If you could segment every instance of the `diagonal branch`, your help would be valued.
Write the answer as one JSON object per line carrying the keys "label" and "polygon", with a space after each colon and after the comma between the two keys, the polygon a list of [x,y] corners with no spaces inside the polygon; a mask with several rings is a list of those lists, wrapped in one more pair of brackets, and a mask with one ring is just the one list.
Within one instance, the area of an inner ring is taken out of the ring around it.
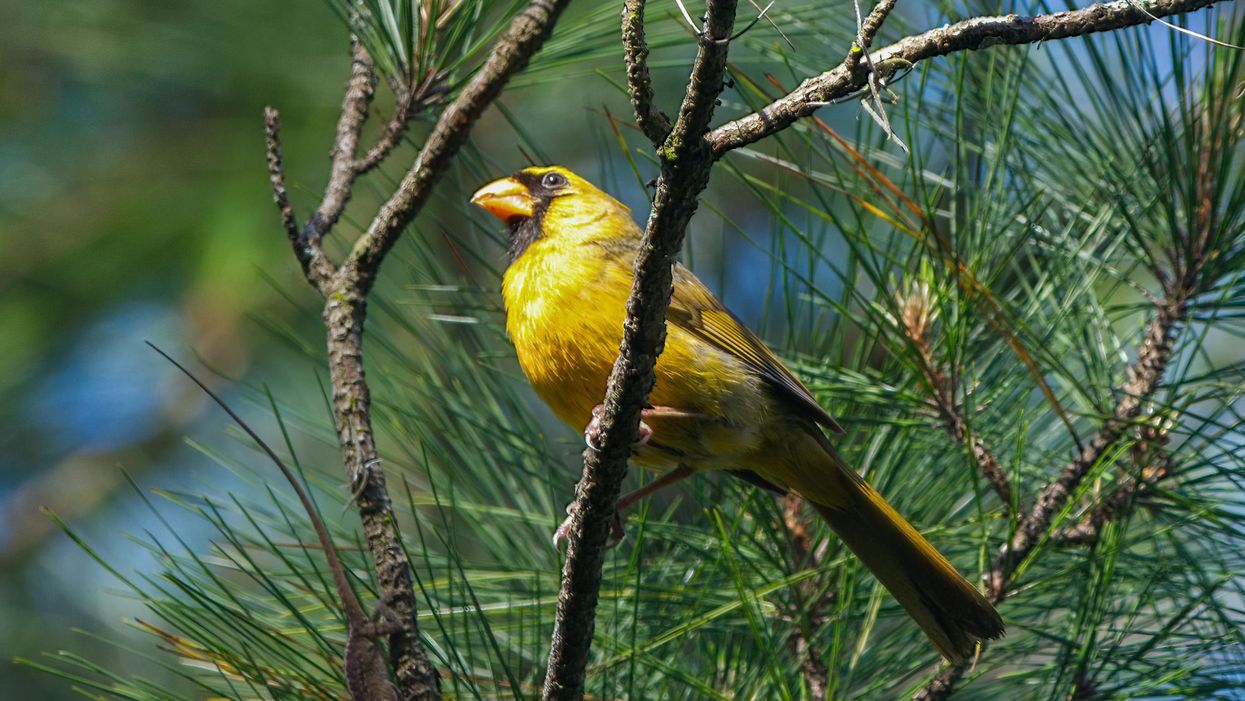
{"label": "diagonal branch", "polygon": [[956,396],[957,383],[935,351],[929,337],[937,314],[932,306],[928,284],[916,283],[907,290],[895,293],[899,311],[898,318],[892,318],[917,350],[920,364],[919,370],[930,392],[930,399],[943,430],[959,444],[968,446],[978,467],[1010,513],[1012,502],[1012,484],[996,455],[979,435],[972,433],[961,403]]}
{"label": "diagonal branch", "polygon": [[1140,415],[1143,407],[1157,389],[1171,356],[1172,344],[1177,326],[1184,320],[1188,298],[1182,294],[1157,306],[1155,316],[1148,325],[1135,362],[1129,366],[1121,398],[1113,412],[1079,454],[1044,491],[1020,525],[1002,554],[996,567],[998,580],[991,583],[992,592],[1003,592],[1013,571],[1043,538],[1056,514],[1060,512],[1089,472],[1117,442]]}
{"label": "diagonal branch", "polygon": [[312,244],[304,239],[300,233],[295,212],[288,196],[285,179],[281,150],[279,113],[273,107],[264,107],[266,157],[270,181],[275,203],[280,213],[281,221],[306,278],[318,290],[323,291],[325,283],[334,273],[333,266],[327,259],[318,243]]}
{"label": "diagonal branch", "polygon": [[[982,49],[1001,44],[1014,45],[1066,38],[1150,23],[1155,19],[1197,10],[1225,0],[1157,0],[1143,5],[1137,0],[1120,0],[1116,2],[1096,4],[1080,9],[1028,17],[1013,15],[972,18],[905,38],[870,55],[873,64],[884,76],[899,66],[907,66],[926,59],[958,52]],[[731,150],[750,144],[784,129],[830,101],[847,96],[867,86],[870,72],[857,58],[806,80],[796,89],[756,112],[715,128],[708,137],[715,157],[719,158]]]}
{"label": "diagonal branch", "polygon": [[375,216],[364,235],[357,241],[343,267],[343,275],[351,280],[350,284],[364,294],[370,290],[383,259],[427,200],[434,185],[439,181],[451,160],[465,143],[472,128],[487,107],[494,101],[510,78],[527,65],[531,57],[551,34],[553,27],[570,0],[533,0],[514,19],[498,41],[486,62],[459,94],[443,111],[410,170],[406,174],[395,192]]}
{"label": "diagonal branch", "polygon": [[[1154,318],[1148,324],[1136,361],[1128,367],[1122,395],[1113,412],[1093,437],[1045,490],[1031,510],[1021,521],[1011,541],[1003,547],[995,564],[986,575],[989,599],[996,605],[1009,595],[1016,569],[1042,540],[1049,530],[1055,515],[1060,512],[1094,465],[1098,464],[1141,414],[1142,409],[1158,389],[1172,354],[1172,344],[1177,327],[1185,318],[1188,302],[1194,295],[1193,287],[1157,304]],[[918,701],[939,701],[948,697],[969,667],[968,662],[948,666],[939,672],[914,698]]]}
{"label": "diagonal branch", "polygon": [[697,198],[707,184],[714,159],[703,137],[723,87],[728,48],[736,10],[736,0],[709,0],[697,54],[675,126],[657,151],[662,165],[653,206],[636,262],[620,353],[609,379],[601,420],[600,451],[586,450],[582,480],[578,486],[543,696],[545,701],[582,699],[586,664],[592,640],[606,541],[645,400],[655,381],[654,366],[665,339],[665,317],[672,291],[672,265],[684,239],[685,229],[697,207]]}
{"label": "diagonal branch", "polygon": [[655,147],[659,147],[669,135],[671,128],[668,117],[654,106],[654,93],[647,62],[649,51],[646,41],[644,22],[645,0],[625,0],[622,23],[622,39],[629,96],[635,112],[637,125]]}
{"label": "diagonal branch", "polygon": [[1171,425],[1158,425],[1152,420],[1139,431],[1138,443],[1133,446],[1131,450],[1135,472],[1129,481],[1096,505],[1074,525],[1061,530],[1051,537],[1061,546],[1093,545],[1097,543],[1105,526],[1109,522],[1125,516],[1135,504],[1139,504],[1154,494],[1158,483],[1170,476],[1173,468],[1171,457],[1163,446],[1166,441],[1165,432]]}

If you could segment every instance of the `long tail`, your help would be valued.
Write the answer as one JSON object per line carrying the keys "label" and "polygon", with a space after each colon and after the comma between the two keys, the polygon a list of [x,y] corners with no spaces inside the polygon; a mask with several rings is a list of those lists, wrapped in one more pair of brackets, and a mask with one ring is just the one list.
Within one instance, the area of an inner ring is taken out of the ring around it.
{"label": "long tail", "polygon": [[1005,632],[1003,621],[991,603],[971,584],[921,535],[823,441],[820,441],[830,464],[817,465],[818,483],[812,489],[801,488],[809,485],[792,485],[819,513],[842,540],[903,606],[944,657],[955,663],[974,655],[978,640],[1000,638]]}

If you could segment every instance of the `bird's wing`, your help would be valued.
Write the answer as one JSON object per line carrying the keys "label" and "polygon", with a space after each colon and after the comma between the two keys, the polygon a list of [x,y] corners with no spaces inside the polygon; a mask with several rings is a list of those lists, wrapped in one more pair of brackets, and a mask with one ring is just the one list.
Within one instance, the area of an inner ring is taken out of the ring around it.
{"label": "bird's wing", "polygon": [[769,384],[780,398],[815,422],[835,433],[845,433],[841,425],[818,404],[809,391],[782,363],[755,334],[749,330],[684,266],[675,264],[673,292],[667,320],[697,338],[737,358]]}

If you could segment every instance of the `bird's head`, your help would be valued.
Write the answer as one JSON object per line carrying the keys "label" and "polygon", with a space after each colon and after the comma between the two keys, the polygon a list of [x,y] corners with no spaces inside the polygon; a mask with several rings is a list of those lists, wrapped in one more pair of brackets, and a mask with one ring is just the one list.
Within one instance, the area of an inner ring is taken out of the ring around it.
{"label": "bird's head", "polygon": [[510,230],[512,261],[518,259],[536,240],[557,238],[560,243],[576,244],[601,239],[637,237],[639,233],[630,217],[629,209],[570,170],[557,166],[528,167],[511,176],[493,181],[475,192],[470,200],[507,224]]}

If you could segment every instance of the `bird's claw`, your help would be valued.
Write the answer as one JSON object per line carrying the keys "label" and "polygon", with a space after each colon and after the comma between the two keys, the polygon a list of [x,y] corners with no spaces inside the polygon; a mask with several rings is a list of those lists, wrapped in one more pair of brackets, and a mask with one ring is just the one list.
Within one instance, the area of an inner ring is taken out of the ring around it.
{"label": "bird's claw", "polygon": [[[601,419],[604,413],[604,405],[597,405],[592,412],[592,419],[584,431],[585,445],[596,453],[601,451],[600,439],[601,435]],[[652,436],[652,429],[641,419],[638,429],[638,437],[632,445],[633,451],[647,444]]]}
{"label": "bird's claw", "polygon": [[[568,541],[575,509],[575,502],[571,502],[566,508],[567,516],[554,532],[552,539],[552,545],[555,550],[560,550],[563,542]],[[618,545],[624,539],[626,534],[620,513],[616,510],[611,519],[611,533],[606,548],[612,548]]]}

